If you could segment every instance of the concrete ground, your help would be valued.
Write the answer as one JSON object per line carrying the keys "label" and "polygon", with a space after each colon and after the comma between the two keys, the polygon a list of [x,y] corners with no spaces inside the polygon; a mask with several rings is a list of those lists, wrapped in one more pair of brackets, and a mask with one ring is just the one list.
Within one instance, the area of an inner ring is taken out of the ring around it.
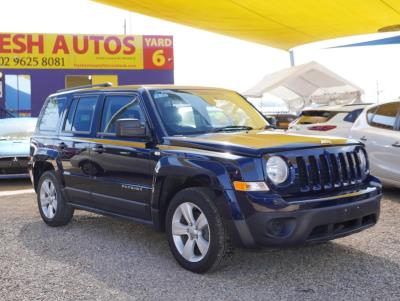
{"label": "concrete ground", "polygon": [[28,189],[32,189],[32,185],[29,179],[27,178],[25,179],[0,179],[0,192],[19,191]]}
{"label": "concrete ground", "polygon": [[[42,222],[37,209],[35,196],[30,190],[29,183],[6,184],[1,182],[0,191],[5,192],[0,195],[0,300],[176,300],[400,300],[400,190],[385,190],[381,218],[377,226],[358,234],[321,245],[285,249],[237,250],[220,270],[211,274],[197,275],[184,270],[177,264],[170,253],[164,234],[155,232],[150,227],[83,212],[76,212],[72,223],[64,227],[50,228]],[[9,194],[9,190],[21,191]]]}

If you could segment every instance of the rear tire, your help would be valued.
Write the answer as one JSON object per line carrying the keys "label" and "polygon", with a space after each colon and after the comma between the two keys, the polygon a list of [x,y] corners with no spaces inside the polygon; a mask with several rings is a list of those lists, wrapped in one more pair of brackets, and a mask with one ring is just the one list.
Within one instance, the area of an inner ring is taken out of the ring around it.
{"label": "rear tire", "polygon": [[216,269],[220,264],[230,250],[229,239],[227,232],[222,219],[214,203],[215,196],[209,189],[197,187],[185,189],[177,193],[169,205],[166,216],[166,231],[169,244],[172,253],[179,264],[186,269],[196,273],[202,273]]}
{"label": "rear tire", "polygon": [[74,213],[74,209],[71,206],[67,205],[66,201],[61,192],[60,185],[55,175],[54,171],[47,171],[42,174],[39,180],[37,194],[37,200],[40,214],[44,222],[50,226],[54,227],[66,225],[71,220]]}

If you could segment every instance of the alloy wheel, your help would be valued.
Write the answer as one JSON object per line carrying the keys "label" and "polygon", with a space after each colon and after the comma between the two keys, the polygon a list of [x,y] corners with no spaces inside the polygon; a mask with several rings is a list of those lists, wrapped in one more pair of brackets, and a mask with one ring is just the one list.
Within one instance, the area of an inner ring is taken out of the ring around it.
{"label": "alloy wheel", "polygon": [[54,184],[51,180],[47,179],[42,182],[42,183],[40,191],[40,203],[42,211],[46,218],[50,219],[54,218],[57,208],[57,192]]}
{"label": "alloy wheel", "polygon": [[184,202],[177,207],[173,215],[172,222],[172,234],[174,243],[176,248],[183,258],[190,262],[197,262],[203,259],[207,254],[210,244],[210,229],[208,221],[202,210],[196,205],[190,202]]}

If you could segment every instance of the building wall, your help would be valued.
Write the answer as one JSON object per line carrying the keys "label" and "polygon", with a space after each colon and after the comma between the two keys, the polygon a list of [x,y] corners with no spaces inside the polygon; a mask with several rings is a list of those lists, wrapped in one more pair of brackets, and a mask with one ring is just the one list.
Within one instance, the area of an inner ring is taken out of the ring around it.
{"label": "building wall", "polygon": [[0,108],[4,108],[5,100],[7,96],[5,89],[5,75],[9,74],[18,75],[30,75],[31,79],[31,115],[35,117],[38,116],[44,101],[48,95],[53,93],[60,89],[65,88],[65,76],[70,75],[117,75],[118,79],[119,85],[138,84],[174,84],[174,74],[173,70],[103,70],[99,69],[93,70],[74,70],[70,69],[64,70],[32,69],[0,69],[0,71],[3,75],[1,79],[2,87],[2,97],[0,97]]}

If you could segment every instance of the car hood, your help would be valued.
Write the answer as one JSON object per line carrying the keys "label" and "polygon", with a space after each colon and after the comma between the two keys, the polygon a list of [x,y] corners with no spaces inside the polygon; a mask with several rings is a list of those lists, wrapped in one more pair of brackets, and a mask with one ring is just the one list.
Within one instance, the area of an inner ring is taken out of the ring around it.
{"label": "car hood", "polygon": [[28,139],[17,139],[15,140],[0,140],[0,157],[5,157],[24,156],[29,156],[30,150],[30,140]]}
{"label": "car hood", "polygon": [[269,152],[277,152],[298,149],[335,146],[349,144],[359,144],[357,141],[344,138],[340,138],[321,136],[309,136],[278,131],[266,130],[253,130],[249,131],[212,133],[193,136],[180,137],[174,136],[164,138],[164,144],[170,146],[209,150],[220,152],[228,152],[236,154],[254,156],[260,156]]}

